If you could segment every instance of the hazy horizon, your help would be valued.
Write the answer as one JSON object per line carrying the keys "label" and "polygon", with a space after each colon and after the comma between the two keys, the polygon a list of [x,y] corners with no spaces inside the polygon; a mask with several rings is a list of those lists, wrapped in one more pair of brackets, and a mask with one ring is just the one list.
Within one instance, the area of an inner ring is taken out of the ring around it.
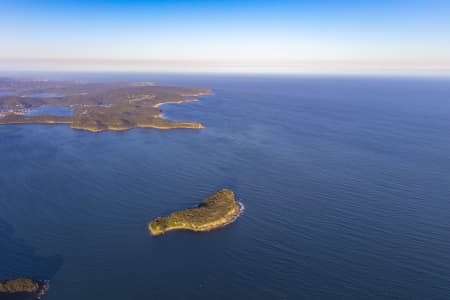
{"label": "hazy horizon", "polygon": [[56,1],[7,1],[0,3],[0,30],[3,40],[0,50],[0,71],[97,71],[243,73],[330,74],[359,74],[450,75],[450,39],[447,34],[450,27],[450,4],[443,1],[379,1],[375,3],[362,3],[352,0],[329,1],[230,1],[226,3],[179,0],[168,3],[161,1]]}

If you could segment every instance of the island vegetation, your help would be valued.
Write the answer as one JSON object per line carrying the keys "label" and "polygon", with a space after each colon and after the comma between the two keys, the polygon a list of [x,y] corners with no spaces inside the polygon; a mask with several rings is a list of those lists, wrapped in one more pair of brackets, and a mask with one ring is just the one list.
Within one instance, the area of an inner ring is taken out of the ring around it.
{"label": "island vegetation", "polygon": [[[0,78],[0,124],[32,124],[36,123],[51,124],[69,124],[72,128],[96,132],[108,130],[120,131],[135,128],[151,128],[162,129],[185,128],[202,129],[203,125],[197,122],[188,122],[165,120],[159,106],[168,103],[180,103],[197,101],[196,96],[206,95],[212,93],[208,89],[181,87],[158,86],[151,82],[137,83],[91,83],[75,81],[19,80],[7,78]],[[73,115],[69,116],[41,115],[29,116],[27,112],[44,105],[64,106],[73,108]]]}
{"label": "island vegetation", "polygon": [[49,285],[47,281],[40,281],[28,278],[20,278],[16,279],[0,281],[0,299],[11,300],[15,299],[20,300],[28,300],[39,299],[44,296],[48,289]]}
{"label": "island vegetation", "polygon": [[164,217],[158,217],[148,224],[148,228],[151,234],[155,236],[162,234],[168,231],[175,230],[207,231],[221,227],[232,222],[239,216],[241,209],[241,204],[236,201],[234,192],[228,189],[223,189],[205,198],[196,208],[190,208],[174,212],[168,216]]}

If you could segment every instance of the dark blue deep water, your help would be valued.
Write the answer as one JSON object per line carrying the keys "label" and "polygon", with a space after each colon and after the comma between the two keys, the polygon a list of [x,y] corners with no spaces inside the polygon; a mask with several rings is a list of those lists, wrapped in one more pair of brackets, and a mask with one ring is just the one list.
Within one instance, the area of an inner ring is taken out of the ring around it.
{"label": "dark blue deep water", "polygon": [[[145,81],[212,88],[215,94],[195,103],[162,106],[166,117],[179,120],[198,120],[207,126],[203,131],[185,130],[163,131],[140,129],[123,132],[92,133],[73,130],[63,125],[0,126],[0,278],[31,276],[52,281],[46,300],[203,299],[450,299],[450,80],[439,79],[215,76],[185,75],[71,75],[90,80]],[[222,229],[207,233],[172,232],[155,239],[147,234],[146,223],[154,217],[197,204],[204,197],[222,187],[232,188],[246,207],[244,214],[234,223]]]}

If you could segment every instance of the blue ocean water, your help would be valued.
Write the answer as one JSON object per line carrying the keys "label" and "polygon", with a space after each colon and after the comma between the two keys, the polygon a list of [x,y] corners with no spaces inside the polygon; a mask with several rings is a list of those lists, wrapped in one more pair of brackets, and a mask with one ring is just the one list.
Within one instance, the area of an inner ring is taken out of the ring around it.
{"label": "blue ocean water", "polygon": [[[200,102],[163,106],[164,115],[169,119],[199,121],[207,127],[203,130],[182,130],[164,131],[137,129],[124,132],[91,133],[73,130],[64,125],[50,126],[46,125],[0,126],[0,278],[31,276],[52,281],[46,300],[107,299],[440,299],[448,299],[450,292],[450,81],[442,79],[321,77],[168,75],[140,74],[93,75],[79,74],[79,78],[91,80],[144,81],[212,88],[215,95],[202,97]],[[232,188],[246,207],[244,214],[233,224],[209,233],[172,232],[157,238],[149,236],[145,224],[154,217],[197,204],[202,198],[222,187]]]}
{"label": "blue ocean water", "polygon": [[55,105],[44,105],[33,109],[29,112],[24,115],[29,116],[50,115],[55,116],[72,116],[73,114],[73,110],[71,107]]}
{"label": "blue ocean water", "polygon": [[50,93],[44,92],[46,93],[34,93],[29,95],[25,95],[24,97],[39,98],[57,98],[62,97],[64,96],[56,93]]}

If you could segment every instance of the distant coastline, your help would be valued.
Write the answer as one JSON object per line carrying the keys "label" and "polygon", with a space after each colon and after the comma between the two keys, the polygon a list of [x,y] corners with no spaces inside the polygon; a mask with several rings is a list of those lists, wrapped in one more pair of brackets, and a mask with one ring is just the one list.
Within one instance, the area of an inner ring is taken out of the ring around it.
{"label": "distant coastline", "polygon": [[[210,89],[157,86],[153,84],[123,83],[94,84],[74,82],[47,81],[43,82],[29,81],[16,81],[12,79],[0,79],[0,87],[5,90],[10,88],[11,92],[0,96],[0,108],[2,108],[0,119],[0,125],[15,124],[69,124],[71,128],[93,132],[110,131],[123,131],[135,128],[150,128],[162,130],[177,129],[203,129],[204,125],[194,121],[174,121],[165,119],[159,107],[166,104],[177,104],[200,101],[194,96],[208,95],[212,93]],[[59,105],[73,108],[73,116],[42,115],[30,116],[25,114],[36,108],[48,105]],[[34,94],[47,96],[33,97]],[[30,96],[21,96],[25,93]]]}

